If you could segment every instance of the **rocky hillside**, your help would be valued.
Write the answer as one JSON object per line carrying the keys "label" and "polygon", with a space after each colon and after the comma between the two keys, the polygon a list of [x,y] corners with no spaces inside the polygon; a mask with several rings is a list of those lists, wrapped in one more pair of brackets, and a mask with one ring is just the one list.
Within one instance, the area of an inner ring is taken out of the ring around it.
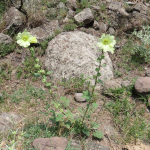
{"label": "rocky hillside", "polygon": [[[150,0],[137,0],[133,1],[121,0],[45,0],[6,0],[0,2],[0,150],[51,150],[53,149],[66,150],[150,150],[150,55]],[[98,46],[104,36],[107,43],[101,43],[115,51],[105,51]],[[26,46],[28,41],[28,37],[35,39]],[[17,40],[21,38],[25,42],[21,45]],[[113,46],[109,45],[114,42]]]}

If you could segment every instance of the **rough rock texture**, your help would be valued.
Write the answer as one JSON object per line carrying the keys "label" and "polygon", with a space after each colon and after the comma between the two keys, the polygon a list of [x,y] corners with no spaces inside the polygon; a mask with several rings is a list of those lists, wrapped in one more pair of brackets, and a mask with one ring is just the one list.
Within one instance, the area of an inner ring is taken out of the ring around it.
{"label": "rough rock texture", "polygon": [[120,2],[111,2],[109,6],[109,9],[114,10],[116,11],[122,7],[122,3]]}
{"label": "rough rock texture", "polygon": [[122,81],[121,84],[123,87],[129,87],[131,84],[132,83],[128,80],[124,81]]}
{"label": "rough rock texture", "polygon": [[7,44],[12,42],[12,38],[9,36],[2,33],[0,33],[0,43],[4,43]]}
{"label": "rough rock texture", "polygon": [[1,113],[0,116],[0,132],[2,132],[6,130],[11,128],[12,126],[13,125],[19,122],[20,120],[21,122],[22,117],[16,114],[12,113]]}
{"label": "rough rock texture", "polygon": [[85,102],[86,100],[87,99],[80,97],[84,94],[82,93],[75,93],[74,99],[78,102]]}
{"label": "rough rock texture", "polygon": [[50,138],[39,138],[34,140],[33,143],[33,147],[38,150],[43,150],[41,149],[46,150],[53,150],[51,149],[56,150],[65,150],[67,146],[68,142],[68,140],[64,137],[52,137]]}
{"label": "rough rock texture", "polygon": [[[87,141],[84,145],[85,146],[85,150],[111,150],[109,148],[96,143],[91,141]],[[71,147],[70,145],[71,149],[72,150],[83,150],[82,147],[82,146],[81,142],[76,140],[72,140],[71,143]]]}
{"label": "rough rock texture", "polygon": [[14,25],[15,26],[19,26],[23,24],[23,22],[24,24],[26,20],[26,16],[15,8],[16,7],[12,7],[4,14],[4,18],[2,18],[6,21],[6,25],[8,29],[12,26]]}
{"label": "rough rock texture", "polygon": [[86,149],[85,147],[85,149],[90,150],[111,150],[109,148],[96,143],[92,142],[89,142],[85,144]]}
{"label": "rough rock texture", "polygon": [[82,23],[83,21],[84,25],[86,25],[92,22],[93,20],[94,22],[94,17],[90,8],[87,8],[85,9],[79,13],[74,16],[75,21],[79,22],[77,23]]}
{"label": "rough rock texture", "polygon": [[76,10],[77,8],[76,0],[67,0],[67,6],[69,9]]}
{"label": "rough rock texture", "polygon": [[135,90],[139,93],[150,93],[150,77],[141,77],[137,79],[134,86],[135,86]]}
{"label": "rough rock texture", "polygon": [[[49,42],[46,52],[45,67],[49,70],[53,71],[53,75],[55,79],[59,79],[60,81],[63,77],[64,78],[68,79],[72,77],[80,77],[81,74],[87,75],[91,77],[96,74],[95,69],[97,66],[98,68],[98,62],[95,61],[100,54],[100,51],[97,50],[99,49],[97,46],[98,39],[95,37],[91,35],[78,31],[74,31],[76,32],[67,32],[59,34],[59,35]],[[105,81],[110,79],[113,78],[112,65],[112,63],[109,56],[107,52],[104,54],[106,59],[102,60],[102,64],[106,63],[106,66],[101,68],[101,80]],[[92,83],[95,81],[91,80],[93,81]]]}
{"label": "rough rock texture", "polygon": [[93,27],[95,30],[99,30],[99,23],[95,20],[94,19]]}
{"label": "rough rock texture", "polygon": [[106,81],[104,87],[105,90],[107,90],[111,88],[111,89],[120,88],[121,88],[121,80],[117,79],[113,79],[115,80]]}
{"label": "rough rock texture", "polygon": [[38,41],[39,40],[43,40],[53,35],[55,30],[59,30],[60,28],[59,29],[59,24],[58,20],[55,20],[51,21],[47,21],[46,23],[39,27],[34,28],[30,30],[31,35],[36,37]]}

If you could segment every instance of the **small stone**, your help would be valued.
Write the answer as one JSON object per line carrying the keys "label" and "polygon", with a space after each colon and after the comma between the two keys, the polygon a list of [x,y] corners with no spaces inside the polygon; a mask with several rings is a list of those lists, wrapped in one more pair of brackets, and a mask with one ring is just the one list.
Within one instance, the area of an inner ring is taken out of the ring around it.
{"label": "small stone", "polygon": [[146,76],[150,77],[150,69],[147,69],[146,73],[145,74]]}
{"label": "small stone", "polygon": [[131,84],[129,80],[125,80],[127,81],[122,81],[121,85],[124,87],[129,87]]}
{"label": "small stone", "polygon": [[84,94],[82,93],[75,93],[74,99],[78,102],[85,102],[86,100],[87,99],[80,97]]}
{"label": "small stone", "polygon": [[98,144],[94,142],[89,141],[89,143],[88,141],[85,145],[85,149],[90,150],[111,150],[109,148],[102,145]]}
{"label": "small stone", "polygon": [[114,35],[115,33],[115,31],[111,26],[108,31],[110,33],[108,34]]}
{"label": "small stone", "polygon": [[79,23],[84,23],[84,25],[86,25],[94,21],[94,17],[90,8],[87,8],[85,9],[79,13],[74,16],[75,21],[77,21]]}
{"label": "small stone", "polygon": [[72,140],[71,142],[71,146],[70,146],[72,150],[82,150],[82,143],[81,142],[76,140]]}
{"label": "small stone", "polygon": [[100,22],[99,25],[99,29],[100,33],[105,33],[107,31],[108,27],[108,25],[102,22]]}
{"label": "small stone", "polygon": [[99,23],[95,20],[94,19],[93,27],[95,30],[99,30]]}
{"label": "small stone", "polygon": [[67,146],[68,142],[67,138],[63,137],[52,137],[50,138],[39,138],[34,140],[33,143],[33,147],[38,150],[43,150],[41,149],[46,150],[50,150],[54,149],[61,150],[65,150]]}
{"label": "small stone", "polygon": [[116,11],[122,7],[122,3],[120,2],[111,2],[109,6],[109,9],[113,10],[117,10]]}
{"label": "small stone", "polygon": [[127,17],[130,16],[126,11],[124,8],[121,8],[117,11],[119,12],[121,16]]}
{"label": "small stone", "polygon": [[77,7],[76,0],[67,0],[67,8],[74,10],[76,10],[78,6]]}
{"label": "small stone", "polygon": [[68,13],[69,17],[74,17],[75,16],[75,12],[73,10],[69,9]]}
{"label": "small stone", "polygon": [[6,130],[11,128],[14,123],[16,124],[17,123],[20,121],[21,121],[22,117],[16,114],[12,113],[1,113],[0,116],[0,132],[2,132]]}
{"label": "small stone", "polygon": [[112,89],[119,88],[123,87],[121,85],[121,80],[108,80],[110,81],[106,81],[104,85],[104,89],[107,90],[111,88]]}
{"label": "small stone", "polygon": [[135,88],[136,92],[141,93],[150,93],[150,77],[141,77],[137,79],[134,86],[135,86]]}
{"label": "small stone", "polygon": [[[7,44],[12,42],[12,38],[9,36],[2,33],[0,33],[0,43],[4,43]],[[0,71],[1,73],[1,68]]]}
{"label": "small stone", "polygon": [[98,6],[91,5],[91,6],[94,10],[99,11],[100,9],[100,7]]}
{"label": "small stone", "polygon": [[57,8],[61,9],[65,9],[66,7],[64,3],[62,2],[60,2],[57,6]]}

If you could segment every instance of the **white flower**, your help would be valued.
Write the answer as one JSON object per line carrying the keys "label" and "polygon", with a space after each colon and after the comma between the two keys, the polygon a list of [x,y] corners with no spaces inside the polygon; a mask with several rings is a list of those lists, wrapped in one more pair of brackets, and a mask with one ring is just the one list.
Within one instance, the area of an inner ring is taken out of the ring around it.
{"label": "white flower", "polygon": [[114,51],[114,47],[116,43],[115,39],[114,41],[114,36],[110,36],[108,33],[108,35],[102,34],[101,38],[99,38],[99,41],[98,46],[99,46],[101,50],[102,48],[104,52],[107,52],[108,51],[112,53],[113,55]]}

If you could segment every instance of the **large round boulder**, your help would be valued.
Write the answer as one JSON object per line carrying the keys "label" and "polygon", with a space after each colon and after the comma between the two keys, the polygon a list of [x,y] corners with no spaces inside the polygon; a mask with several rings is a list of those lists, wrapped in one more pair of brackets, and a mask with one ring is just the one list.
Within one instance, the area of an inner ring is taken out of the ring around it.
{"label": "large round boulder", "polygon": [[[68,79],[74,77],[80,77],[81,73],[88,76],[93,77],[96,73],[95,69],[100,65],[96,61],[98,57],[100,57],[101,53],[97,45],[98,41],[98,38],[89,34],[83,33],[85,32],[76,31],[74,32],[64,32],[55,37],[54,39],[49,42],[46,52],[45,66],[48,70],[53,71],[53,75],[55,79],[59,79],[60,80],[63,78]],[[101,75],[100,79],[103,81],[109,80],[114,77],[113,76],[112,67],[112,63],[109,56],[107,52],[103,55],[105,55],[105,59],[102,60],[102,64],[106,64],[106,66],[101,68]]]}

